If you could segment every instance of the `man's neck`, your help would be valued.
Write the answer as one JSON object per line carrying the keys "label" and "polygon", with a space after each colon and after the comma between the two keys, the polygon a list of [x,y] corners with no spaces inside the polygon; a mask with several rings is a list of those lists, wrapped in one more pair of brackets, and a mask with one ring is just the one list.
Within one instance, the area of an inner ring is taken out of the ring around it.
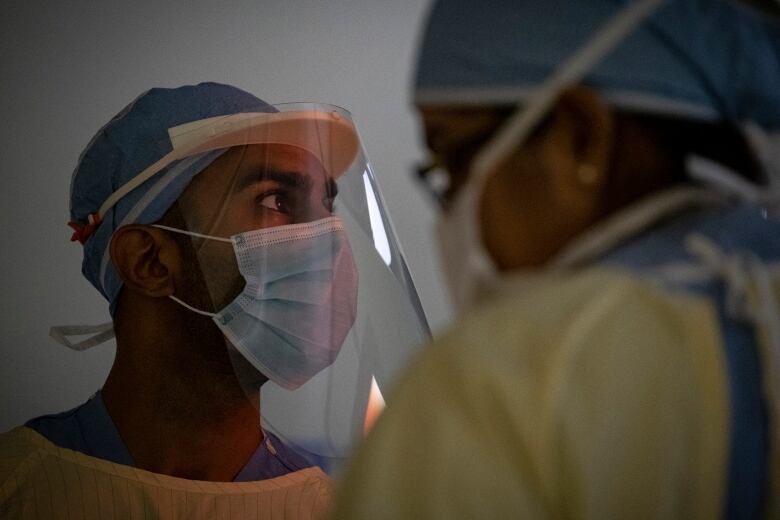
{"label": "man's neck", "polygon": [[170,343],[165,345],[166,354],[161,353],[161,345],[147,346],[139,337],[155,337],[155,334],[140,334],[129,338],[118,338],[117,358],[102,391],[106,407],[137,467],[153,472],[196,480],[231,481],[256,451],[263,435],[260,426],[259,402],[251,402],[233,373],[227,353],[218,351],[212,359],[195,356],[170,356],[171,351],[187,352],[188,345],[178,348]]}

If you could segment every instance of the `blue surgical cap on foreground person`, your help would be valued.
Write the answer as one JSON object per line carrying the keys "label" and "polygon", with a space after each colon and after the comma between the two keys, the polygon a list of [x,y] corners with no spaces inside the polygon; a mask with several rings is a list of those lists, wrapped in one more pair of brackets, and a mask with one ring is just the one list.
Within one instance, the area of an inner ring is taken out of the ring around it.
{"label": "blue surgical cap on foreground person", "polygon": [[0,518],[313,518],[322,516],[330,502],[330,472],[337,470],[359,440],[381,400],[381,391],[416,345],[428,338],[427,324],[350,114],[339,107],[311,103],[271,105],[237,88],[210,82],[170,89],[157,87],[142,94],[100,129],[79,158],[71,186],[71,228],[84,249],[83,274],[108,300],[112,322],[98,326],[52,326],[52,338],[75,350],[93,348],[116,336],[117,356],[103,388],[75,410],[35,418],[0,437]]}
{"label": "blue surgical cap on foreground person", "polygon": [[629,1],[592,0],[497,1],[478,6],[462,0],[439,0],[431,11],[419,56],[415,97],[435,164],[420,171],[443,210],[438,232],[444,266],[459,315],[459,322],[427,349],[403,380],[342,484],[334,518],[751,518],[780,516],[780,165],[780,25],[776,5],[707,0]]}

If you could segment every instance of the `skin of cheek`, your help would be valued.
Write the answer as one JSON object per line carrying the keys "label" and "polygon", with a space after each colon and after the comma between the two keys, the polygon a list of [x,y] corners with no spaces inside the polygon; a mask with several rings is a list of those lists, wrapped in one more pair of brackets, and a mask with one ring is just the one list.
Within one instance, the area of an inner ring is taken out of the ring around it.
{"label": "skin of cheek", "polygon": [[225,243],[220,242],[206,246],[198,253],[198,257],[214,310],[219,311],[235,299],[243,289],[246,283],[238,268],[232,245]]}
{"label": "skin of cheek", "polygon": [[545,185],[536,177],[542,175],[541,171],[514,169],[508,165],[495,173],[486,183],[483,192],[479,211],[482,239],[487,250],[502,270],[537,264],[549,249],[549,230],[551,226],[549,220],[549,198]]}
{"label": "skin of cheek", "polygon": [[511,158],[486,183],[480,206],[480,218],[483,241],[499,267],[504,270],[539,266],[547,261],[584,226],[589,212],[585,194],[578,191],[568,182],[576,165],[564,147],[549,143],[525,147]]}
{"label": "skin of cheek", "polygon": [[[234,300],[244,288],[246,282],[239,270],[233,245],[222,242],[210,241],[199,251],[198,256],[203,268],[204,274],[211,298],[216,309],[221,309]],[[282,221],[278,224],[265,221],[262,226],[258,224],[256,228],[266,227],[285,224],[287,220],[277,219]],[[245,222],[241,229],[247,227]],[[249,229],[255,227],[250,224]]]}
{"label": "skin of cheek", "polygon": [[[198,265],[194,267],[199,270],[201,283],[193,285],[190,289],[199,294],[193,294],[194,299],[208,305],[204,308],[213,311],[219,311],[232,301],[243,289],[245,282],[238,268],[232,244],[208,239],[194,238],[192,243],[194,260]],[[238,223],[246,217],[236,218],[235,212],[228,211],[215,226],[210,226],[208,234],[228,238],[232,233],[227,230],[238,229]],[[213,209],[207,196],[198,198],[200,204],[191,204],[190,209],[193,218],[187,219],[196,222],[213,222],[217,211]],[[229,199],[223,203],[234,206],[236,202]]]}

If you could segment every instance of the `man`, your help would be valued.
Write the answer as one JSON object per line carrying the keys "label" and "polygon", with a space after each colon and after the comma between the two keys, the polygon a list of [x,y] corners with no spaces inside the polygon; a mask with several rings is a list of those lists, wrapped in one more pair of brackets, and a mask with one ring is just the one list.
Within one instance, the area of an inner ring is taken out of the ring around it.
{"label": "man", "polygon": [[[347,427],[360,428],[371,374],[358,363],[344,364],[362,339],[374,343],[357,316],[358,270],[370,267],[374,258],[365,256],[361,235],[346,231],[347,218],[366,226],[350,208],[374,192],[365,188],[363,175],[367,168],[350,114],[332,107],[310,105],[274,107],[232,86],[205,83],[173,89],[153,89],[140,96],[102,128],[83,152],[73,178],[71,197],[73,237],[84,245],[83,273],[109,301],[113,323],[101,327],[53,327],[53,336],[67,346],[83,350],[116,335],[117,357],[102,390],[72,411],[37,418],[3,436],[0,448],[3,462],[0,516],[125,518],[149,512],[160,517],[195,518],[228,515],[232,518],[309,518],[321,515],[329,503],[329,478],[311,462],[327,455],[307,450],[329,437],[327,408],[337,410]],[[360,379],[355,395],[339,393],[340,402],[308,400],[307,392],[323,393],[348,375]],[[304,422],[312,444],[294,449],[261,425],[272,420],[277,434],[295,438],[285,424]],[[260,390],[269,380],[281,387],[268,402],[260,406]],[[69,338],[88,331],[98,334],[74,345]],[[342,207],[336,212],[337,183],[352,194],[338,199]],[[398,309],[413,302],[396,300]],[[53,471],[63,480],[49,480]]]}
{"label": "man", "polygon": [[751,518],[780,515],[778,457],[780,326],[780,234],[777,148],[753,146],[772,142],[766,134],[780,129],[780,27],[752,8],[732,2],[685,0],[624,2],[567,0],[490,3],[477,9],[470,2],[440,0],[432,10],[421,49],[415,97],[424,124],[427,143],[450,180],[447,190],[434,193],[445,207],[439,231],[445,266],[461,321],[425,352],[398,388],[344,480],[334,518]]}

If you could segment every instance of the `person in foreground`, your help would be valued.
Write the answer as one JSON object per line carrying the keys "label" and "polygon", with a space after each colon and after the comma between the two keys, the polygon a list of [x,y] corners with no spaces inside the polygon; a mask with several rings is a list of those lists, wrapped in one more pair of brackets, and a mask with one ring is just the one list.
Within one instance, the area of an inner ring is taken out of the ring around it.
{"label": "person in foreground", "polygon": [[[84,248],[83,274],[108,300],[113,322],[97,326],[52,327],[52,337],[78,351],[117,337],[115,362],[102,389],[74,410],[36,418],[0,437],[0,517],[5,518],[299,518],[322,517],[330,502],[331,480],[315,463],[323,466],[335,452],[323,450],[322,439],[335,438],[328,411],[337,411],[346,428],[361,429],[372,372],[357,362],[342,362],[343,355],[355,357],[360,345],[379,343],[360,326],[363,319],[378,319],[369,309],[358,318],[358,272],[383,264],[359,231],[371,226],[355,208],[365,207],[367,197],[377,198],[354,124],[348,112],[328,105],[272,105],[228,84],[203,83],[171,89],[157,88],[146,91],[100,129],[79,158],[71,186],[71,226]],[[406,285],[407,292],[378,313],[412,307],[413,286]],[[318,400],[311,395],[333,396],[332,386],[351,383],[356,392]],[[290,424],[301,424],[310,437],[295,436]],[[388,248],[396,248],[393,234],[387,231]],[[94,334],[76,343],[73,337]],[[409,327],[422,325],[409,318]]]}
{"label": "person in foreground", "polygon": [[[347,472],[337,497],[334,518],[735,518],[780,517],[780,157],[776,133],[780,128],[780,28],[771,6],[704,0],[559,0],[497,1],[480,8],[462,0],[439,0],[431,10],[418,61],[415,100],[436,165],[420,170],[443,209],[439,232],[445,270],[459,315],[457,323],[425,350],[394,391],[391,402]],[[436,166],[446,171],[444,190]]]}

